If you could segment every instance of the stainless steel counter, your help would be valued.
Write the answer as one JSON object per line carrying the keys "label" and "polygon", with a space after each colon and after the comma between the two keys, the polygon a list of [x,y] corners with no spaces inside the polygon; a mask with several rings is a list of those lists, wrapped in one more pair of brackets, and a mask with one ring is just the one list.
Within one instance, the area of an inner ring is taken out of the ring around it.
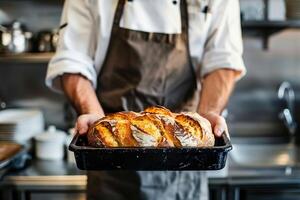
{"label": "stainless steel counter", "polygon": [[[87,178],[84,171],[78,170],[75,164],[70,164],[65,161],[47,161],[33,160],[30,166],[23,170],[8,174],[0,184],[0,198],[1,196],[1,189],[4,199],[15,200],[29,200],[41,199],[45,200],[64,199],[80,200],[85,199],[85,193],[87,181]],[[295,168],[291,169],[283,168],[263,168],[243,167],[237,166],[229,156],[228,163],[228,170],[223,173],[223,177],[209,179],[210,188],[212,189],[213,193],[220,192],[221,199],[240,199],[240,192],[243,188],[256,187],[269,187],[269,186],[282,188],[283,187],[298,187],[300,180],[300,169]],[[218,199],[218,197],[212,199]]]}
{"label": "stainless steel counter", "polygon": [[[34,160],[26,169],[8,174],[0,184],[0,185],[10,185],[21,186],[32,185],[41,187],[44,186],[53,186],[83,189],[86,187],[87,178],[84,171],[78,170],[75,164],[70,164],[65,161],[46,161]],[[210,184],[252,184],[263,184],[290,183],[294,182],[300,183],[300,169],[296,168],[283,168],[285,167],[269,169],[265,168],[244,167],[240,167],[234,164],[230,157],[228,160],[228,173],[224,173],[223,177],[213,178],[209,178]]]}
{"label": "stainless steel counter", "polygon": [[65,161],[49,161],[33,160],[31,164],[25,169],[17,172],[12,172],[5,176],[4,180],[0,184],[1,185],[27,186],[48,187],[63,187],[66,189],[79,189],[84,190],[86,186],[87,178],[84,171],[81,171],[76,168],[75,164],[70,164]]}

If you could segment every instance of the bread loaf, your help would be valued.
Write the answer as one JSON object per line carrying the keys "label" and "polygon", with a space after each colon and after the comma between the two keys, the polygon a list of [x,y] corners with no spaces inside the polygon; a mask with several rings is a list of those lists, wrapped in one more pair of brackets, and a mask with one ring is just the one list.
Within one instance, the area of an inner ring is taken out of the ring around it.
{"label": "bread loaf", "polygon": [[205,147],[214,146],[215,139],[209,121],[202,117],[196,113],[185,112],[176,114],[163,107],[158,106],[145,109],[144,111],[139,113],[133,112],[120,112],[108,115],[95,122],[89,129],[87,136],[89,145],[95,147]]}

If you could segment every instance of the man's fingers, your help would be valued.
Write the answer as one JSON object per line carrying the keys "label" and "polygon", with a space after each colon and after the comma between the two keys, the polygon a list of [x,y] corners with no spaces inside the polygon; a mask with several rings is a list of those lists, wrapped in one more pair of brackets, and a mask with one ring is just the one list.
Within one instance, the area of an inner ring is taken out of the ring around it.
{"label": "man's fingers", "polygon": [[88,130],[90,125],[94,123],[94,122],[100,118],[100,117],[96,115],[92,115],[86,114],[88,115],[82,115],[78,117],[76,124],[76,129],[79,134],[85,134]]}
{"label": "man's fingers", "polygon": [[217,137],[221,137],[222,133],[224,132],[224,128],[222,126],[218,125],[216,125],[214,129],[214,133]]}
{"label": "man's fingers", "polygon": [[213,113],[213,112],[211,113],[205,113],[201,115],[206,118],[211,124],[213,133],[216,137],[221,137],[224,132],[228,135],[229,138],[228,129],[227,124],[225,118],[221,116],[217,113]]}
{"label": "man's fingers", "polygon": [[82,115],[78,117],[76,124],[76,129],[79,134],[83,134],[87,132],[88,130],[88,117],[86,115]]}
{"label": "man's fingers", "polygon": [[223,133],[227,130],[227,126],[224,118],[223,117],[219,117],[216,121],[216,123],[214,127],[214,133],[217,137],[221,137]]}

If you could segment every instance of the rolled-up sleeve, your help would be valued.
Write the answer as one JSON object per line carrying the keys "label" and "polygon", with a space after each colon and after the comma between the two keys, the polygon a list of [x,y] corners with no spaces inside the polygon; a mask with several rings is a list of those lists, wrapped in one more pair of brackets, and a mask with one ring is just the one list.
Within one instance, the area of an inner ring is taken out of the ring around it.
{"label": "rolled-up sleeve", "polygon": [[201,76],[203,77],[208,74],[215,70],[222,69],[231,69],[240,72],[237,78],[238,79],[245,75],[246,71],[242,56],[243,51],[243,47],[241,31],[240,13],[239,0],[220,0],[216,2],[220,5],[215,5],[212,10],[212,19],[207,39],[203,56],[202,65]]}
{"label": "rolled-up sleeve", "polygon": [[67,24],[66,27],[61,30],[59,34],[59,41],[56,53],[49,63],[45,82],[47,86],[56,91],[61,91],[61,85],[60,76],[66,73],[80,74],[92,82],[93,86],[96,87],[97,74],[94,65],[94,57],[96,45],[96,37],[94,20],[88,0],[66,0],[65,3],[61,20],[61,24]]}

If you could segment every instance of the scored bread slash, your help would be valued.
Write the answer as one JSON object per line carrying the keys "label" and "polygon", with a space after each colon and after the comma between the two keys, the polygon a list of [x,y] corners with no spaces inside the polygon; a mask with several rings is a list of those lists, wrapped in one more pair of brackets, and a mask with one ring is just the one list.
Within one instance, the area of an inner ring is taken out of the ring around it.
{"label": "scored bread slash", "polygon": [[93,127],[88,133],[88,138],[90,145],[97,146],[103,146],[114,147],[118,147],[119,145],[117,141],[113,135],[113,133],[111,124],[107,121],[102,121],[97,123],[97,126]]}
{"label": "scored bread slash", "polygon": [[119,112],[110,114],[105,117],[105,119],[112,120],[129,120],[134,118],[140,115],[139,113],[134,113],[136,112],[127,111],[129,112]]}
{"label": "scored bread slash", "polygon": [[176,123],[174,119],[168,116],[164,115],[157,115],[157,118],[162,122],[164,130],[164,136],[166,140],[170,147],[180,147],[182,146],[179,140],[175,137]]}
{"label": "scored bread slash", "polygon": [[138,142],[136,140],[133,136],[131,132],[131,123],[127,120],[120,120],[116,122],[115,130],[113,130],[113,133],[117,140],[120,145],[120,146],[127,147],[136,147],[138,146]]}
{"label": "scored bread slash", "polygon": [[[172,129],[168,128],[169,125],[162,119],[165,117],[163,115],[155,115],[150,113],[146,113],[146,114],[158,129],[162,137],[162,139],[160,143],[157,145],[160,147],[173,147],[178,146],[180,145],[178,140],[174,137]],[[169,116],[165,116],[166,117],[168,117]]]}
{"label": "scored bread slash", "polygon": [[161,132],[154,122],[150,117],[146,115],[142,115],[134,118],[131,120],[130,121],[133,133],[134,138],[140,143],[146,146],[158,146],[158,144],[160,144],[163,139]]}
{"label": "scored bread slash", "polygon": [[171,117],[173,116],[173,113],[171,111],[164,107],[160,106],[151,106],[153,107],[149,107],[145,109],[143,113],[149,113],[154,114],[163,115]]}
{"label": "scored bread slash", "polygon": [[100,119],[94,124],[94,128],[92,129],[92,133],[88,133],[88,140],[90,145],[98,147],[102,146],[109,147],[117,147],[121,146],[126,147],[134,147],[139,146],[137,142],[133,137],[131,133],[129,120],[139,115],[133,112],[119,112],[117,113],[110,114]]}
{"label": "scored bread slash", "polygon": [[199,146],[201,142],[202,136],[203,136],[201,127],[199,123],[195,120],[189,116],[184,114],[180,114],[175,117],[176,124],[177,122],[178,127],[176,130],[175,135],[180,141],[183,147],[184,146]]}
{"label": "scored bread slash", "polygon": [[155,138],[156,137],[152,137],[154,136],[148,134],[142,130],[141,130],[134,126],[131,126],[131,129],[133,137],[135,138],[139,145],[139,146],[146,147],[153,147],[157,146],[157,142],[158,143]]}
{"label": "scored bread slash", "polygon": [[211,124],[208,120],[201,116],[197,113],[187,112],[182,113],[192,118],[196,121],[197,121],[201,128],[202,133],[202,137],[200,142],[200,146],[214,146],[215,142],[214,134],[213,133]]}

